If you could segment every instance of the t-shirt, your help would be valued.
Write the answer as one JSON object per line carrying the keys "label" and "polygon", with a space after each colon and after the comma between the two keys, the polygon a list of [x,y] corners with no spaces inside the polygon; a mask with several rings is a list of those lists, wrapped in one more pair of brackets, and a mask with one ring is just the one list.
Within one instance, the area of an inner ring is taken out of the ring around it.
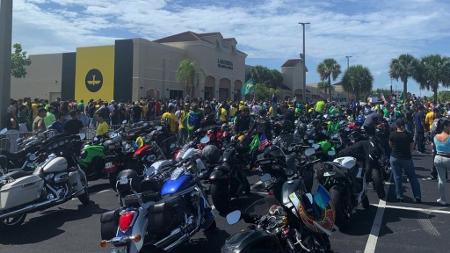
{"label": "t-shirt", "polygon": [[412,142],[413,144],[413,139],[411,135],[409,133],[405,132],[399,132],[395,131],[390,134],[389,141],[391,142],[392,146],[391,156],[398,159],[403,159],[407,160],[412,159],[410,146]]}
{"label": "t-shirt", "polygon": [[56,120],[55,115],[53,113],[49,112],[48,111],[45,118],[44,119],[45,125],[48,129],[49,127],[49,126],[53,124]]}
{"label": "t-shirt", "polygon": [[434,118],[434,113],[431,111],[427,113],[425,117],[425,123],[428,127],[429,130],[431,130],[432,125]]}
{"label": "t-shirt", "polygon": [[175,115],[174,114],[169,112],[165,112],[161,117],[161,119],[164,123],[165,122],[167,121],[169,128],[172,133],[175,133],[177,130],[178,125],[176,119]]}
{"label": "t-shirt", "polygon": [[38,116],[37,115],[33,122],[32,128],[33,132],[36,132],[43,131],[47,128],[45,126],[44,119],[42,117]]}
{"label": "t-shirt", "polygon": [[108,125],[105,121],[103,122],[98,123],[96,131],[96,135],[99,136],[103,136],[107,134],[109,130],[109,126]]}
{"label": "t-shirt", "polygon": [[322,113],[325,107],[325,101],[321,100],[319,101],[317,101],[315,105],[315,111],[319,113]]}
{"label": "t-shirt", "polygon": [[222,123],[226,123],[227,121],[228,112],[225,108],[221,107],[223,108],[220,108],[220,113],[219,118]]}

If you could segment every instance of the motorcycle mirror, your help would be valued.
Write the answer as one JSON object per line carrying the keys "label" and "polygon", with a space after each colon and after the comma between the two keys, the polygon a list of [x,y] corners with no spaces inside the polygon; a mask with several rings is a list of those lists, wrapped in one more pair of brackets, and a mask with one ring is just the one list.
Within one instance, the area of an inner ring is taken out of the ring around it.
{"label": "motorcycle mirror", "polygon": [[122,123],[123,124],[127,124],[127,120],[123,120]]}
{"label": "motorcycle mirror", "polygon": [[238,223],[241,217],[241,212],[240,210],[236,210],[234,211],[230,212],[232,213],[227,214],[226,219],[228,224],[232,225],[237,223],[237,221]]}
{"label": "motorcycle mirror", "polygon": [[86,138],[86,134],[84,133],[80,133],[79,136],[81,140],[84,140]]}
{"label": "motorcycle mirror", "polygon": [[316,150],[317,150],[321,147],[320,146],[319,144],[313,144],[312,147],[313,148]]}
{"label": "motorcycle mirror", "polygon": [[307,148],[304,152],[305,156],[309,157],[310,156],[314,155],[315,153],[315,149],[313,148]]}
{"label": "motorcycle mirror", "polygon": [[328,151],[328,155],[331,156],[335,156],[336,154],[337,153],[333,150],[329,150],[331,151]]}
{"label": "motorcycle mirror", "polygon": [[203,144],[207,144],[210,140],[210,138],[206,135],[200,139],[200,143]]}

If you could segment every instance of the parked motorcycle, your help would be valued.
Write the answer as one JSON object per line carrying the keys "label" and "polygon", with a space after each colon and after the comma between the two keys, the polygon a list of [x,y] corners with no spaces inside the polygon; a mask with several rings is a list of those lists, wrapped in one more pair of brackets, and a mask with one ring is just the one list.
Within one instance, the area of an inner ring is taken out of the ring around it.
{"label": "parked motorcycle", "polygon": [[323,163],[323,167],[317,172],[318,181],[330,192],[332,202],[336,212],[336,224],[342,229],[349,227],[351,216],[360,203],[366,210],[369,206],[369,201],[366,194],[366,178],[363,168],[359,167],[355,158],[353,157],[341,157],[329,162]]}
{"label": "parked motorcycle", "polygon": [[86,176],[76,162],[74,156],[70,162],[65,158],[53,154],[48,156],[47,160],[36,168],[32,174],[26,175],[15,172],[8,173],[0,177],[0,226],[6,229],[17,227],[25,221],[26,214],[46,209],[63,203],[77,197],[84,206],[90,203]]}
{"label": "parked motorcycle", "polygon": [[[331,247],[329,239],[334,223],[334,211],[330,204],[330,197],[325,188],[319,186],[315,194],[311,194],[306,192],[301,180],[289,180],[283,186],[283,200],[280,205],[273,205],[269,210],[267,214],[260,217],[252,215],[245,211],[243,217],[245,222],[253,224],[248,230],[235,234],[226,240],[221,252],[226,253],[285,252],[293,253],[296,252],[331,252]],[[240,220],[241,211],[234,211],[227,215],[227,223],[233,224]]]}
{"label": "parked motorcycle", "polygon": [[[163,251],[171,251],[190,239],[195,233],[201,229],[208,231],[215,228],[215,223],[211,208],[201,186],[198,182],[197,177],[201,164],[200,151],[190,159],[177,163],[169,178],[163,184],[159,192],[152,189],[141,192],[142,182],[135,171],[125,170],[119,174],[118,189],[119,194],[123,196],[123,208],[102,215],[102,239],[101,246],[105,247],[109,244],[112,248],[112,252],[125,252],[130,253],[139,252],[145,244]],[[127,195],[130,191],[133,194]]]}

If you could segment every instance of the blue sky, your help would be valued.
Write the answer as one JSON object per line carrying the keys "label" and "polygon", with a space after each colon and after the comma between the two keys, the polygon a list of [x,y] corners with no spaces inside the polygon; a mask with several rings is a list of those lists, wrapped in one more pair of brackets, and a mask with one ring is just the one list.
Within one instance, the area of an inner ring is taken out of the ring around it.
{"label": "blue sky", "polygon": [[[437,53],[450,56],[450,1],[446,0],[231,0],[225,1],[203,0],[30,0],[14,0],[13,41],[22,43],[25,49],[31,54],[75,51],[76,47],[94,45],[112,44],[114,39],[142,37],[151,40],[190,30],[196,32],[221,32],[224,37],[235,37],[241,50],[248,54],[247,64],[254,65],[258,64],[279,69],[282,63],[289,58],[298,57],[301,49],[301,31],[298,21],[312,22],[306,32],[307,65],[310,71],[307,76],[307,83],[317,82],[319,77],[315,70],[318,63],[327,58],[335,58],[345,71],[346,65],[345,55],[352,55],[351,64],[362,64],[370,69],[375,78],[374,87],[388,88],[390,84],[388,68],[391,59],[403,53],[409,53],[419,57]],[[408,88],[417,94],[429,94],[424,91],[420,92],[417,85],[412,81]],[[393,88],[402,86],[394,80]]]}

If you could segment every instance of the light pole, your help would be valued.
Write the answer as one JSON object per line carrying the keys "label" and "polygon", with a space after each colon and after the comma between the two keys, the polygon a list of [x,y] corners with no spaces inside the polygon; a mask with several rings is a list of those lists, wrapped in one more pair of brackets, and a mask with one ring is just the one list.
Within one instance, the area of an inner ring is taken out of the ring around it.
{"label": "light pole", "polygon": [[11,43],[12,21],[12,0],[0,0],[0,128],[6,127],[7,119],[6,120],[7,113],[7,109],[9,105],[10,99],[10,76],[11,72],[10,70],[11,64],[10,60],[11,56]]}
{"label": "light pole", "polygon": [[303,63],[302,65],[303,69],[303,76],[302,95],[303,102],[306,102],[306,63],[305,44],[305,25],[311,24],[308,22],[299,22],[298,24],[302,25],[303,33],[303,52],[300,58],[302,58],[301,59]]}
{"label": "light pole", "polygon": [[350,62],[350,58],[352,57],[350,54],[349,56],[345,56],[347,60],[347,70],[349,68]]}

